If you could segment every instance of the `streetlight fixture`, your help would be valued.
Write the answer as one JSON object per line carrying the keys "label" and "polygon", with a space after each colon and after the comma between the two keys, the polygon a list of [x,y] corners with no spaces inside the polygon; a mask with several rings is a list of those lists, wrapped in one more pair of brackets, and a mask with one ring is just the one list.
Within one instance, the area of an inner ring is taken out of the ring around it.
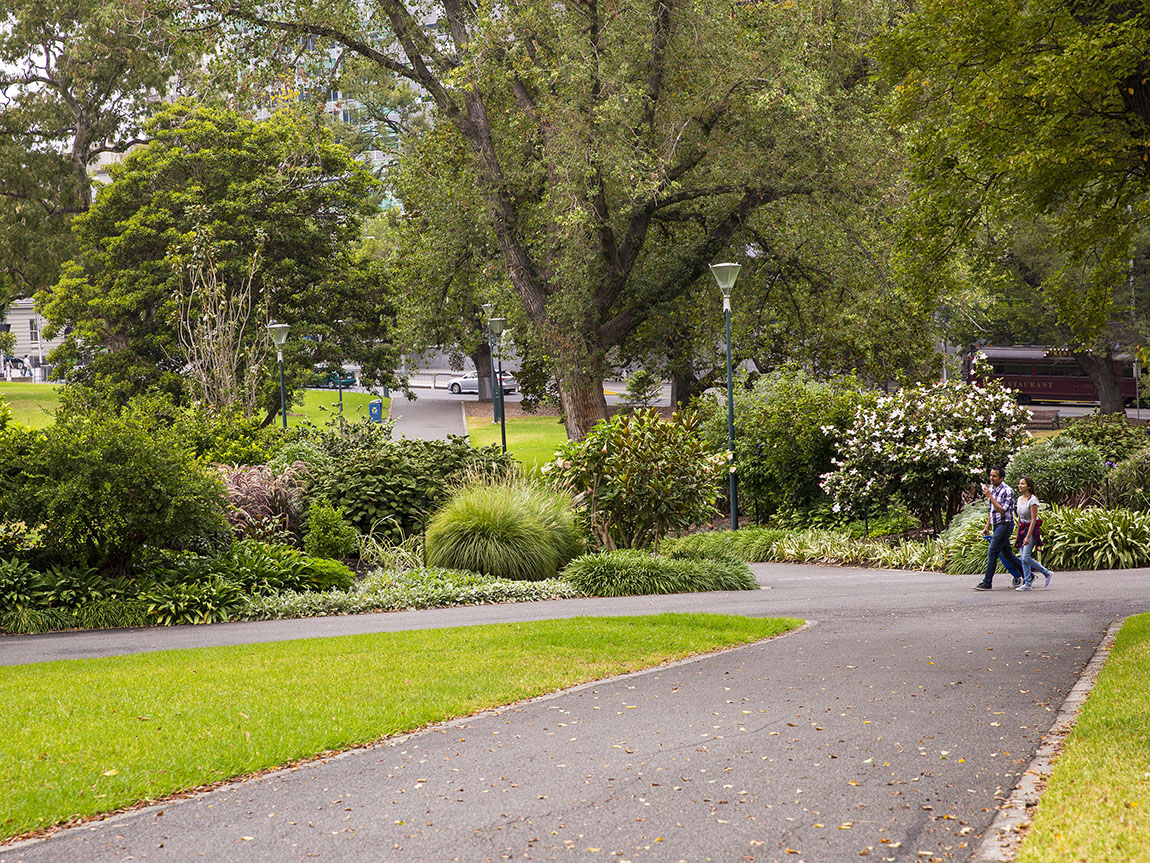
{"label": "streetlight fixture", "polygon": [[735,263],[710,264],[710,269],[722,294],[726,334],[727,402],[728,416],[729,464],[729,490],[731,521],[731,530],[738,530],[737,482],[735,456],[734,428],[733,381],[731,330],[731,313],[730,294],[742,265]]}
{"label": "streetlight fixture", "polygon": [[[498,387],[499,421],[501,428],[502,453],[506,453],[507,449],[506,443],[504,390],[502,382],[502,358],[501,351],[498,360],[498,376],[496,380]],[[489,320],[490,328],[497,345],[503,333],[506,322],[504,318],[496,317]]]}
{"label": "streetlight fixture", "polygon": [[286,401],[283,370],[283,347],[286,341],[290,325],[281,323],[268,324],[268,329],[275,345],[277,353],[281,401],[282,427],[286,430],[287,424]]}
{"label": "streetlight fixture", "polygon": [[495,394],[495,367],[494,342],[491,327],[491,321],[495,308],[494,304],[490,303],[485,303],[481,306],[488,320],[488,331],[489,355],[492,393],[493,409],[493,422],[499,422],[501,413],[499,401]]}

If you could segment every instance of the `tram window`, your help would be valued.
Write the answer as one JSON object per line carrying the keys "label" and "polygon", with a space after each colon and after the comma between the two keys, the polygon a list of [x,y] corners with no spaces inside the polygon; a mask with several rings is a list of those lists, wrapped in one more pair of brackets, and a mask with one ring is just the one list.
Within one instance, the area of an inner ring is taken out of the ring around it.
{"label": "tram window", "polygon": [[1076,377],[1082,376],[1082,372],[1074,361],[1059,360],[1057,361],[1041,361],[1036,363],[1036,374],[1041,376]]}
{"label": "tram window", "polygon": [[1016,361],[1012,362],[1005,362],[1002,364],[1003,368],[1002,374],[1009,375],[1023,375],[1028,376],[1033,374],[1033,367],[1031,361],[1023,362]]}
{"label": "tram window", "polygon": [[997,375],[1004,374],[1004,367],[1006,365],[1002,362],[992,362],[992,372]]}

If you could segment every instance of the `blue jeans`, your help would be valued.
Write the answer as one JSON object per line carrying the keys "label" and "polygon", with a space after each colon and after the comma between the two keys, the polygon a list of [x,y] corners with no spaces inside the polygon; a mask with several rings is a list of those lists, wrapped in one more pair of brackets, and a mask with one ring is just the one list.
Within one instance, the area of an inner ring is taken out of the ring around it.
{"label": "blue jeans", "polygon": [[1022,565],[1024,585],[1031,585],[1033,577],[1033,569],[1045,575],[1050,575],[1051,571],[1033,558],[1034,543],[1032,541],[1023,545],[1020,557]]}
{"label": "blue jeans", "polygon": [[1021,575],[1023,571],[1022,563],[1014,554],[1011,548],[1011,542],[1013,538],[1014,526],[1013,521],[994,525],[989,543],[986,572],[983,583],[990,586],[997,566],[997,559],[1001,556],[1004,564],[1009,571]]}

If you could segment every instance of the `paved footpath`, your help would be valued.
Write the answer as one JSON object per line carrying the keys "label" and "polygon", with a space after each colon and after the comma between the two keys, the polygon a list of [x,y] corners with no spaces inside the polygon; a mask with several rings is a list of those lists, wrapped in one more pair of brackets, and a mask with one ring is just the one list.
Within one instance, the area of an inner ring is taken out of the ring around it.
{"label": "paved footpath", "polygon": [[321,635],[589,614],[626,614],[692,610],[805,617],[814,624],[787,637],[587,686],[469,718],[316,763],[60,832],[45,841],[0,848],[0,863],[43,861],[422,861],[577,860],[604,861],[768,861],[820,863],[858,859],[893,861],[965,861],[1053,722],[1060,705],[1112,621],[1150,608],[1150,570],[1057,575],[1051,589],[1016,594],[1003,579],[993,593],[974,592],[975,577],[756,564],[761,592],[523,604],[322,620],[1,639],[3,662]]}

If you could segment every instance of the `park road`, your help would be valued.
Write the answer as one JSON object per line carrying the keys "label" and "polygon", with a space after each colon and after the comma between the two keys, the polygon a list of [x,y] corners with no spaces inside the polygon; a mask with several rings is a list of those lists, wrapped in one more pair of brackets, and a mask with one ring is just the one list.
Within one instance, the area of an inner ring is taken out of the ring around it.
{"label": "park road", "polygon": [[[695,610],[805,617],[814,624],[786,637],[572,690],[451,723],[355,752],[58,833],[44,841],[0,848],[0,863],[84,861],[324,861],[328,863],[541,860],[833,863],[847,860],[966,861],[1053,722],[1057,711],[1112,621],[1150,608],[1150,570],[1057,574],[1050,589],[1016,593],[1001,576],[993,592],[972,591],[979,577],[783,565],[754,565],[763,591],[527,604],[483,609],[491,620]],[[437,611],[442,626],[458,618]]]}

